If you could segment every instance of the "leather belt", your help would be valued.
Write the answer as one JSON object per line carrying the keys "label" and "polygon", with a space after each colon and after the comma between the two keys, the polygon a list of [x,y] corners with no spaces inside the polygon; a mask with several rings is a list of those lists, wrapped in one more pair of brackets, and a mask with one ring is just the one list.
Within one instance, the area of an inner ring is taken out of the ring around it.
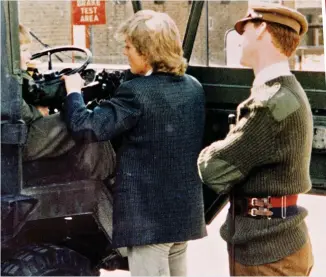
{"label": "leather belt", "polygon": [[253,198],[236,198],[234,203],[235,207],[235,211],[236,215],[248,216],[259,219],[260,218],[287,218],[285,217],[296,215],[298,211],[297,203],[298,195],[287,195],[289,196],[275,197],[269,197],[271,196],[260,198],[257,197]]}

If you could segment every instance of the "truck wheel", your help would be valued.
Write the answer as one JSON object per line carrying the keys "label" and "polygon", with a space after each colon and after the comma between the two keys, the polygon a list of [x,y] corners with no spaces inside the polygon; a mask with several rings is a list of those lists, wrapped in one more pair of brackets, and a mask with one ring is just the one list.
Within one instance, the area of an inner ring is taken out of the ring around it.
{"label": "truck wheel", "polygon": [[93,272],[90,266],[90,262],[87,258],[72,250],[65,247],[58,247],[54,245],[47,244],[43,245],[32,245],[22,249],[10,259],[2,264],[1,271],[1,276],[95,276],[99,275],[99,272]]}

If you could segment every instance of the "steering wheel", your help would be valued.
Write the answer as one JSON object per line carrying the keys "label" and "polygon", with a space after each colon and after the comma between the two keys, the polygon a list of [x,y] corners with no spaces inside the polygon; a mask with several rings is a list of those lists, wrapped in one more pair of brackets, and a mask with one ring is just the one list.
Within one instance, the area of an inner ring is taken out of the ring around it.
{"label": "steering wheel", "polygon": [[[74,46],[58,46],[60,47],[46,48],[45,50],[36,53],[32,55],[31,60],[47,55],[48,57],[48,71],[44,73],[40,79],[35,81],[36,84],[48,86],[49,85],[57,84],[62,82],[61,77],[64,75],[71,75],[75,73],[81,73],[87,66],[91,61],[92,57],[92,53],[88,49]],[[82,52],[86,54],[86,59],[80,67],[72,69],[65,69],[59,72],[52,69],[52,55],[59,52],[63,52],[66,51],[73,51]]]}

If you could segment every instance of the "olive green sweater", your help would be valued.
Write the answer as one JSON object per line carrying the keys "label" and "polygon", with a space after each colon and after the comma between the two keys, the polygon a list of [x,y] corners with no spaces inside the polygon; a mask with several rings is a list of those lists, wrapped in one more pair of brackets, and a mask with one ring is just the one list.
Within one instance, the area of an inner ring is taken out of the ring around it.
{"label": "olive green sweater", "polygon": [[[294,75],[274,79],[261,86],[252,88],[250,97],[238,106],[237,115],[237,123],[224,140],[214,142],[200,153],[198,164],[199,172],[203,181],[218,193],[227,193],[233,187],[236,195],[251,197],[280,196],[304,193],[310,190],[311,186],[309,167],[312,147],[313,125],[312,112],[306,95]],[[308,234],[304,219],[308,212],[300,206],[298,215],[285,218],[259,219],[242,216],[236,216],[235,225],[235,233],[232,238],[229,233],[229,227],[231,222],[230,213],[220,232],[224,240],[235,243],[235,257],[238,262],[248,265],[255,265],[269,263],[279,260],[299,250],[307,242]]]}

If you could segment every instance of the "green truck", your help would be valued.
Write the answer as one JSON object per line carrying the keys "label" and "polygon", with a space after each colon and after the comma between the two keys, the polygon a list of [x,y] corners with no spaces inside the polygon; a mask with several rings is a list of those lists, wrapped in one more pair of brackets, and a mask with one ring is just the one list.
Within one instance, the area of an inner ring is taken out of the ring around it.
{"label": "green truck", "polygon": [[[1,272],[3,276],[85,276],[98,275],[101,268],[109,270],[128,269],[125,249],[113,249],[111,245],[112,229],[112,197],[109,189],[104,183],[71,176],[66,169],[67,165],[52,159],[22,163],[22,148],[26,142],[27,126],[21,119],[20,104],[24,87],[20,66],[19,31],[18,25],[23,19],[22,8],[25,3],[14,1],[1,1],[1,247],[2,265]],[[185,58],[189,61],[188,73],[198,79],[204,87],[206,98],[206,120],[203,147],[218,139],[223,139],[228,131],[228,116],[235,113],[237,105],[248,97],[254,76],[252,70],[235,66],[236,61],[237,37],[229,25],[225,26],[219,25],[219,17],[213,15],[214,8],[227,9],[231,1],[222,1],[211,4],[207,1],[185,1],[178,3],[186,10],[183,30],[184,36],[183,45]],[[74,33],[87,31],[85,47],[69,46],[59,47],[53,42],[51,47],[43,42],[42,36],[37,35],[41,28],[31,28],[31,34],[42,50],[36,50],[32,59],[40,59],[39,71],[46,80],[43,85],[50,86],[61,86],[60,77],[64,74],[80,72],[88,82],[97,81],[97,86],[87,92],[90,101],[108,97],[123,80],[125,64],[92,64],[98,55],[91,52],[99,52],[95,26],[72,27]],[[315,55],[323,54],[323,47],[319,45],[306,45],[299,48],[297,58],[292,60],[294,67],[298,65],[294,73],[308,95],[314,116],[314,138],[311,163],[311,179],[314,186],[309,193],[315,195],[326,195],[326,93],[325,70],[304,71],[300,69],[305,58],[305,49]],[[203,185],[206,223],[210,224],[228,202],[228,196],[216,194]],[[214,50],[209,36],[212,31],[222,33],[225,41],[217,41],[221,50],[217,55],[225,58],[224,65],[214,65],[209,56]],[[115,11],[135,12],[147,5],[139,1],[111,1]],[[62,96],[57,89],[49,96],[53,113],[60,109]],[[169,11],[169,5],[178,5],[153,0],[151,4],[159,10]],[[322,30],[322,25],[314,24],[312,30]],[[40,2],[36,2],[32,5],[49,5]],[[63,10],[57,9],[59,14],[64,15]],[[201,54],[195,49],[198,45],[201,50]],[[64,60],[68,57],[73,66]],[[50,24],[58,24],[59,20]],[[44,30],[51,34],[52,30]],[[107,16],[112,12],[108,9]]]}

